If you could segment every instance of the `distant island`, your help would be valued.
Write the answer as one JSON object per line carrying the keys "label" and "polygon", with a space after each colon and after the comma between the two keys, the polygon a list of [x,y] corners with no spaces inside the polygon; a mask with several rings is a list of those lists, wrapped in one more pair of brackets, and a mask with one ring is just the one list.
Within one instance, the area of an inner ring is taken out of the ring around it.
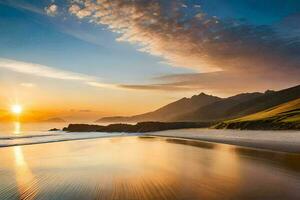
{"label": "distant island", "polygon": [[53,117],[55,118],[50,118],[45,120],[41,120],[40,122],[45,123],[63,123],[67,122],[63,119],[58,117]]}

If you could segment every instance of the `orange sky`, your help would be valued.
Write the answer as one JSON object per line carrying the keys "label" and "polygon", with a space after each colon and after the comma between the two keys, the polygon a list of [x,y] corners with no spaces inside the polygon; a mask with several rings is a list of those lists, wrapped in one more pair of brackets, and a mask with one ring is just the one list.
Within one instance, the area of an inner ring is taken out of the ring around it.
{"label": "orange sky", "polygon": [[17,104],[21,105],[23,107],[23,111],[20,117],[20,120],[25,121],[34,121],[45,120],[54,117],[60,117],[68,121],[93,121],[101,117],[116,115],[131,115],[151,111],[159,107],[178,99],[183,95],[191,95],[191,92],[183,92],[179,94],[167,93],[159,91],[143,92],[144,91],[137,92],[133,90],[121,90],[97,89],[92,89],[88,87],[79,91],[74,88],[70,88],[66,94],[66,88],[58,88],[54,90],[50,88],[39,86],[30,87],[7,85],[2,85],[0,89],[4,92],[0,95],[0,118],[4,119],[15,120],[15,116],[10,111],[12,105]]}

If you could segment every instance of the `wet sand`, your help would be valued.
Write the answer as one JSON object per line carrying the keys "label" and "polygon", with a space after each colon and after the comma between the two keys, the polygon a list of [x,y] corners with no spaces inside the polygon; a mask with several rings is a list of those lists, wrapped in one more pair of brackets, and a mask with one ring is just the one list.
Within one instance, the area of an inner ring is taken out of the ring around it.
{"label": "wet sand", "polygon": [[281,153],[243,148],[237,146],[172,138],[148,137],[143,136],[139,137],[120,137],[84,140],[0,148],[0,199],[265,199],[300,199],[300,154]]}
{"label": "wet sand", "polygon": [[184,129],[180,130],[175,130],[156,132],[150,133],[146,135],[172,137],[189,139],[193,139],[210,142],[214,142],[255,148],[277,151],[284,152],[296,153],[300,153],[300,131],[265,131],[231,130],[204,129]]}

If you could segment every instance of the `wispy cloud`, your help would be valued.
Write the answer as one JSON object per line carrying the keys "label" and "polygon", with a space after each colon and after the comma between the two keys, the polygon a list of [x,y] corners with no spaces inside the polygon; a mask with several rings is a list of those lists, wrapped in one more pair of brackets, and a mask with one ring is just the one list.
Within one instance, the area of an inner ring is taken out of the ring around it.
{"label": "wispy cloud", "polygon": [[34,5],[22,0],[0,0],[0,4],[2,4],[19,9],[25,10],[35,13],[44,15],[45,14],[44,10],[38,7],[34,6]]}
{"label": "wispy cloud", "polygon": [[[176,91],[180,92],[190,90],[196,90],[200,88],[195,86],[189,85],[179,84],[175,82],[170,82],[172,83],[160,83],[144,85],[129,85],[123,84],[125,85],[119,85],[119,87],[126,88],[126,89],[139,90],[149,90],[166,91]],[[201,89],[203,89],[202,87]]]}
{"label": "wispy cloud", "polygon": [[145,85],[140,84],[132,85],[123,85],[119,86],[129,89],[141,90],[174,91],[179,91],[177,92],[186,91],[208,91],[213,93],[227,96],[238,93],[256,91],[264,91],[268,89],[273,89],[273,90],[286,88],[290,86],[299,84],[299,79],[298,72],[294,70],[284,73],[271,73],[263,74],[249,73],[245,76],[241,76],[237,71],[236,73],[223,71],[219,72],[204,73],[200,73],[180,74],[157,77],[153,80],[157,83]]}
{"label": "wispy cloud", "polygon": [[45,7],[44,11],[45,9],[46,14],[50,16],[54,16],[57,15],[58,11],[58,6],[56,4],[52,4],[50,5],[46,7]]}
{"label": "wispy cloud", "polygon": [[117,89],[122,88],[117,85],[104,83],[103,83],[92,81],[88,81],[90,82],[86,82],[86,84],[94,87],[102,88]]}
{"label": "wispy cloud", "polygon": [[[20,61],[13,60],[4,58],[0,58],[0,68],[20,73],[41,77],[64,80],[79,81],[90,86],[96,87],[107,88],[112,88],[117,89],[120,88],[114,85],[115,84],[101,83],[99,80],[99,78],[83,74],[60,69],[39,64]],[[22,86],[27,87],[34,86],[30,83],[22,83]]]}
{"label": "wispy cloud", "polygon": [[24,83],[20,83],[20,86],[28,88],[32,88],[37,86],[33,83],[30,83],[26,82]]}
{"label": "wispy cloud", "polygon": [[21,73],[33,75],[41,77],[53,78],[56,79],[69,80],[73,80],[90,81],[94,79],[93,77],[86,75],[72,72],[59,69],[52,67],[47,66],[33,63],[18,61],[9,59],[1,58],[0,59],[0,68],[4,68],[13,71]]}

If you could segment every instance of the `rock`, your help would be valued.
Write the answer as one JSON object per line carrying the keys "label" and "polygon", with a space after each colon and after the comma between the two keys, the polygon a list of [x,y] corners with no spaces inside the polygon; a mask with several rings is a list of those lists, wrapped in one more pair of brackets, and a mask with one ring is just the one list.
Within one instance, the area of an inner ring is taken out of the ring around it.
{"label": "rock", "polygon": [[60,129],[54,128],[50,129],[47,131],[60,131]]}

